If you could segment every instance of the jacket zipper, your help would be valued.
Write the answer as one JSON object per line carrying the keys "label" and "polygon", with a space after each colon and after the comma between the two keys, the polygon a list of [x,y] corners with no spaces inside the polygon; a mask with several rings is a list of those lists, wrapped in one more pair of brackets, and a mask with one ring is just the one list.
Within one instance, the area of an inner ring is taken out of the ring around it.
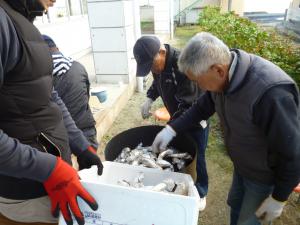
{"label": "jacket zipper", "polygon": [[230,130],[226,116],[225,107],[225,97],[223,92],[222,91],[221,98],[222,98],[221,101],[221,108],[223,116],[224,122],[224,127],[225,125],[224,130],[225,128],[227,129],[223,131],[225,132],[224,135],[225,135],[224,139],[228,139],[226,140],[228,141],[224,140],[226,145],[226,143],[228,144],[230,132]]}

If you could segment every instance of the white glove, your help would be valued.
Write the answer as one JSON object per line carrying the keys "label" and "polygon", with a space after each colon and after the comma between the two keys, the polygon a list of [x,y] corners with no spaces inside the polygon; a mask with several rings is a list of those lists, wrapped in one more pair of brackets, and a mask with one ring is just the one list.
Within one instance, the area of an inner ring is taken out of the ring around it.
{"label": "white glove", "polygon": [[164,128],[157,134],[153,143],[152,146],[153,151],[157,153],[161,151],[166,150],[166,148],[169,143],[176,135],[176,133],[171,126],[167,125],[166,126],[165,128]]}
{"label": "white glove", "polygon": [[285,205],[285,202],[281,202],[276,200],[271,196],[269,196],[269,197],[265,199],[261,205],[257,210],[255,214],[256,214],[257,218],[262,222],[266,222],[268,223],[272,221],[281,215],[282,212]]}
{"label": "white glove", "polygon": [[141,114],[143,119],[149,118],[151,115],[150,110],[153,103],[153,100],[151,98],[147,98],[147,100],[142,104],[141,109]]}

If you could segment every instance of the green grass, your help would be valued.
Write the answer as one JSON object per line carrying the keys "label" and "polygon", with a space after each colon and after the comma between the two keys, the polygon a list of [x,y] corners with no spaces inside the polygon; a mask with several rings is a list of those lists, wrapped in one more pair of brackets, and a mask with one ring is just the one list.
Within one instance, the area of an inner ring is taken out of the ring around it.
{"label": "green grass", "polygon": [[153,34],[154,32],[154,21],[141,21],[141,32],[144,34]]}
{"label": "green grass", "polygon": [[176,44],[176,47],[180,49],[184,47],[188,40],[196,34],[196,33],[201,32],[201,30],[200,26],[184,26],[182,27],[177,27],[175,31]]}
{"label": "green grass", "polygon": [[225,171],[229,173],[231,173],[233,168],[232,163],[229,157],[228,156],[226,148],[224,144],[224,138],[223,140],[222,130],[220,126],[219,120],[216,114],[210,119],[210,125],[208,146],[206,152],[206,158],[214,163],[216,163]]}

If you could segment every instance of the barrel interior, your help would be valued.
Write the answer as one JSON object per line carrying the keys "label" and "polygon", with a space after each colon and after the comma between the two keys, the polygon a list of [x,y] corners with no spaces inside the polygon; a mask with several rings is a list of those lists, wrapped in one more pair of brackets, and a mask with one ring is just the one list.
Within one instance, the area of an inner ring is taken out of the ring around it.
{"label": "barrel interior", "polygon": [[[157,126],[153,125],[151,126],[144,126],[132,128],[122,132],[117,135],[110,140],[107,145],[104,152],[106,160],[110,161],[114,161],[118,156],[121,152],[123,148],[128,147],[131,149],[135,148],[138,144],[143,143],[143,146],[151,146],[156,136],[164,127],[162,126]],[[178,134],[172,141],[169,145],[174,148],[181,152],[186,152],[190,154],[194,158],[196,154],[196,148],[197,150],[196,144],[192,138],[187,134]]]}

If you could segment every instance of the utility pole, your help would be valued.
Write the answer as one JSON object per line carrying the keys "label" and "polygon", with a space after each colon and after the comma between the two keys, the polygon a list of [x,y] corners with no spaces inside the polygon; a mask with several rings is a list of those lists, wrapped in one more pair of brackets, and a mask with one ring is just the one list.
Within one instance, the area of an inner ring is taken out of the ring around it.
{"label": "utility pole", "polygon": [[71,0],[68,0],[68,4],[70,16],[74,15],[73,14],[72,9],[72,5]]}
{"label": "utility pole", "polygon": [[229,0],[228,3],[228,12],[232,11],[232,0]]}
{"label": "utility pole", "polygon": [[68,19],[70,19],[70,10],[69,1],[67,0],[65,0],[65,4],[66,12]]}
{"label": "utility pole", "polygon": [[180,16],[181,18],[180,11],[180,4],[181,0],[178,0],[178,25],[180,25]]}

